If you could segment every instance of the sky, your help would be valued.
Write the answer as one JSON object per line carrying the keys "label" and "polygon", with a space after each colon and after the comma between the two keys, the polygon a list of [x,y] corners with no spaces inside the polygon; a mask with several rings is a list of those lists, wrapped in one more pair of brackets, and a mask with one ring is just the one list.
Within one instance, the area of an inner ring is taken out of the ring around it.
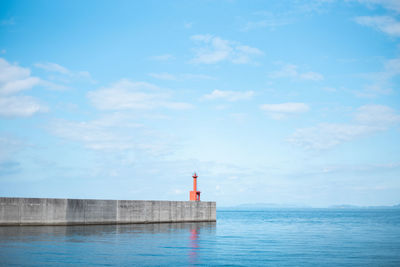
{"label": "sky", "polygon": [[218,206],[231,206],[246,203],[267,203],[320,207],[343,204],[358,205],[394,205],[400,203],[400,5],[399,0],[241,1],[237,0],[157,1],[16,1],[1,0],[0,5],[0,197],[35,197],[158,200],[188,200],[194,170],[199,174],[198,185],[203,201],[216,201]]}

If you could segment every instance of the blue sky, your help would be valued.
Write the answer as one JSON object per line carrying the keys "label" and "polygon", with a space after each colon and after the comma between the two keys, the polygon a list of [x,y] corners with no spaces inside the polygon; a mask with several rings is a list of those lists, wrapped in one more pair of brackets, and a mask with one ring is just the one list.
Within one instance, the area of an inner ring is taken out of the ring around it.
{"label": "blue sky", "polygon": [[232,1],[1,1],[0,6],[0,196],[126,199],[188,200],[192,183],[191,173],[197,171],[202,200],[214,200],[222,207],[244,203],[273,203],[306,205],[319,207],[340,204],[369,205],[392,205],[400,202],[400,3],[396,0],[319,1]]}

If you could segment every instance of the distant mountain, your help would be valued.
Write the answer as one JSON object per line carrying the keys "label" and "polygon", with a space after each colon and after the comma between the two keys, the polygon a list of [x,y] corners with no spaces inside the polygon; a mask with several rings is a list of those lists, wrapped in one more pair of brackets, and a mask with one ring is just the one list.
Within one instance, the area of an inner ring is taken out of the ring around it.
{"label": "distant mountain", "polygon": [[[246,204],[235,205],[237,206],[232,206],[218,207],[219,209],[236,210],[252,210],[273,209],[297,209],[316,208],[311,206],[292,204],[287,204],[265,203],[244,203]],[[353,205],[344,204],[340,205],[334,205],[324,208],[333,209],[400,209],[400,204],[395,205],[391,206],[361,206]]]}
{"label": "distant mountain", "polygon": [[342,204],[344,205],[334,205],[329,207],[329,208],[338,209],[395,209],[400,208],[400,204],[395,205],[391,206],[362,206],[352,205],[348,205]]}

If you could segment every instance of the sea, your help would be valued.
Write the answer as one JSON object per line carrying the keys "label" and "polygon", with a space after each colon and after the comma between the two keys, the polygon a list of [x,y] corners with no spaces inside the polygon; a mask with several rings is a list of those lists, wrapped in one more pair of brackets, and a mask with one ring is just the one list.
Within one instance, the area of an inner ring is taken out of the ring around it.
{"label": "sea", "polygon": [[114,225],[70,226],[42,226],[0,227],[0,266],[400,266],[400,209],[276,209],[254,210],[231,210],[217,209],[217,222]]}

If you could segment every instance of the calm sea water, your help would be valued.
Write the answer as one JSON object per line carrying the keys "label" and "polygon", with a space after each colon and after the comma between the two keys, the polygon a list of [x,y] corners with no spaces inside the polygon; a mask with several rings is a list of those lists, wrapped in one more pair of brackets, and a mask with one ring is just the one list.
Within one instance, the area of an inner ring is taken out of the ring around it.
{"label": "calm sea water", "polygon": [[190,223],[131,225],[31,227],[0,227],[0,266],[48,266],[52,265],[87,266],[91,265],[118,266],[160,266],[220,265],[231,266],[400,266],[400,210],[355,210],[298,209],[294,210],[225,211],[221,210],[217,211],[218,223]]}

